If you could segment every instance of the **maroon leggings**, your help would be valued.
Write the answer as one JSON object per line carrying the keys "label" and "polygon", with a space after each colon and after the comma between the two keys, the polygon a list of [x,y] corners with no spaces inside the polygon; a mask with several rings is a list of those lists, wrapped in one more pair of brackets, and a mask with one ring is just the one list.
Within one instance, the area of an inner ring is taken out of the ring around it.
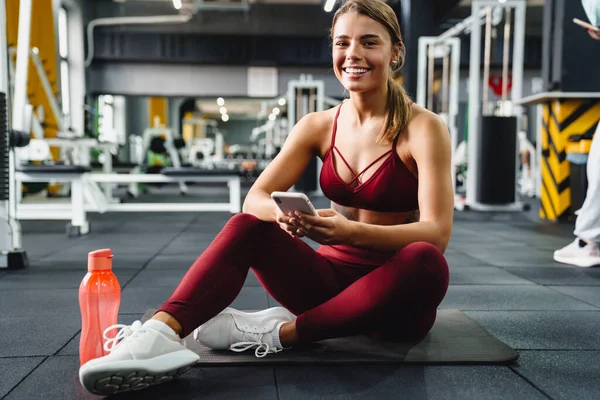
{"label": "maroon leggings", "polygon": [[275,223],[262,221],[250,214],[238,214],[233,216],[212,243],[194,263],[170,298],[159,310],[169,313],[182,325],[182,338],[230,305],[241,290],[251,267],[267,292],[282,305],[297,316],[296,325],[299,342],[312,342],[330,338],[366,334],[373,335],[389,340],[420,340],[429,332],[435,320],[437,308],[447,292],[449,278],[446,260],[435,246],[422,242],[410,244],[398,252],[381,265],[371,265],[367,262],[353,264],[320,254],[303,241],[292,237]]}

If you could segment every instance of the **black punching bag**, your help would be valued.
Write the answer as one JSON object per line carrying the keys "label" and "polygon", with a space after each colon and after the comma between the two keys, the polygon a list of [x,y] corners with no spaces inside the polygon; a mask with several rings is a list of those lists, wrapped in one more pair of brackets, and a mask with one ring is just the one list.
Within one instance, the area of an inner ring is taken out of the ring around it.
{"label": "black punching bag", "polygon": [[517,126],[516,116],[482,116],[481,131],[478,152],[478,186],[477,198],[479,203],[490,205],[503,205],[515,202],[516,182]]}

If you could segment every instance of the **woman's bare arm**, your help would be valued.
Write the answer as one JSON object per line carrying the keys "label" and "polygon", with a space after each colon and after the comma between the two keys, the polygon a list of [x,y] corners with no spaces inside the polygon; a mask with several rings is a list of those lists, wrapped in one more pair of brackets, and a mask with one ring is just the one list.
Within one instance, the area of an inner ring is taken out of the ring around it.
{"label": "woman's bare arm", "polygon": [[444,253],[450,239],[452,228],[454,200],[451,178],[451,148],[448,129],[441,119],[431,113],[423,113],[414,123],[413,132],[409,140],[412,155],[418,166],[419,180],[419,190],[418,194],[420,215],[418,222],[408,224],[387,226],[379,225],[371,225],[358,222],[351,222],[352,232],[349,236],[351,245],[385,251],[396,251],[413,242],[427,242],[434,245]]}
{"label": "woman's bare arm", "polygon": [[281,151],[261,174],[250,190],[243,203],[243,212],[252,214],[264,221],[276,221],[277,210],[275,204],[269,196],[273,191],[286,191],[296,183],[313,157],[318,155],[322,141],[322,135],[327,125],[328,117],[326,112],[308,114],[299,121],[291,131]]}

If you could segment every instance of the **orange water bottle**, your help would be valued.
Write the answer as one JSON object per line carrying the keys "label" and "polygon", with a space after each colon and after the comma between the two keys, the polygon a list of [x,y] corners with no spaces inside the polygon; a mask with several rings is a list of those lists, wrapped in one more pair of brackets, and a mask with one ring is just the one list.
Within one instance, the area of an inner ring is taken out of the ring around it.
{"label": "orange water bottle", "polygon": [[82,328],[79,347],[80,365],[84,364],[88,361],[109,354],[104,349],[104,343],[103,334],[106,328],[117,323],[121,296],[119,283],[112,270],[112,261],[113,255],[110,249],[102,249],[88,253],[88,272],[85,276],[79,288],[79,302],[82,320]]}

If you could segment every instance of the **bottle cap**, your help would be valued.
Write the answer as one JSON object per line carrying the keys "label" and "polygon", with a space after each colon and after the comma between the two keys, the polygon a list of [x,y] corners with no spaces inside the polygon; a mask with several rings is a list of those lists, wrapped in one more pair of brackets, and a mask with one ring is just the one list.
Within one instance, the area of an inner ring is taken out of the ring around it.
{"label": "bottle cap", "polygon": [[113,255],[111,249],[101,249],[88,253],[88,271],[108,270],[112,269],[112,261]]}

